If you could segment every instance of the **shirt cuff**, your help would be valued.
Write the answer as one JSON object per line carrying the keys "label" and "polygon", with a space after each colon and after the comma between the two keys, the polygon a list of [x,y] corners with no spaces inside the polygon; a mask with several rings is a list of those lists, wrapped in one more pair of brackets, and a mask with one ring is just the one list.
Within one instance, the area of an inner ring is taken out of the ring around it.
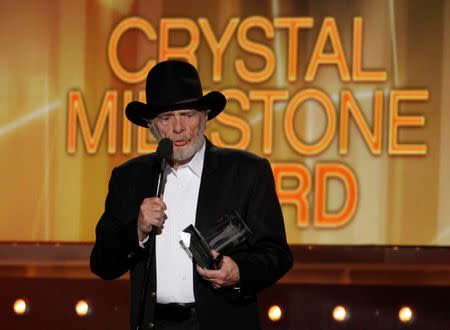
{"label": "shirt cuff", "polygon": [[144,249],[145,247],[145,246],[144,244],[149,240],[149,236],[147,236],[143,241],[139,241],[139,246]]}

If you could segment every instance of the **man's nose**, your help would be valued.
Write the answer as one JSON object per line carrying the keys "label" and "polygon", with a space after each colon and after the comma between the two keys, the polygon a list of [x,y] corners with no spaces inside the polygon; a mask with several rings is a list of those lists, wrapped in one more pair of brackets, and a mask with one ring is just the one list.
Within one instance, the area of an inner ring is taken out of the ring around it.
{"label": "man's nose", "polygon": [[173,127],[173,131],[176,133],[180,133],[184,131],[185,127],[184,123],[181,117],[179,116],[175,116],[174,121]]}

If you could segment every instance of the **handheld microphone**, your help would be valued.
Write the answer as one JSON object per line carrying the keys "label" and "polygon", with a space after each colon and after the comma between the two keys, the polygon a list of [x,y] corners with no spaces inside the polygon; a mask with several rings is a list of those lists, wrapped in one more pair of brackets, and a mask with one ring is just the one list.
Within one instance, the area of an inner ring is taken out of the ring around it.
{"label": "handheld microphone", "polygon": [[165,182],[165,176],[164,176],[167,164],[171,159],[173,154],[173,145],[170,139],[164,138],[160,140],[157,148],[156,153],[161,165],[159,176],[159,183],[157,189],[156,195],[160,198],[162,197],[164,190]]}
{"label": "handheld microphone", "polygon": [[[135,330],[140,330],[142,325],[145,305],[147,295],[149,278],[150,270],[152,259],[154,254],[153,247],[155,240],[155,230],[151,230],[149,234],[149,244],[146,244],[145,247],[147,254],[143,279],[143,283],[142,287],[139,301],[137,319],[136,326]],[[168,163],[171,159],[173,154],[173,145],[170,139],[164,137],[159,143],[156,152],[157,157],[160,161],[159,182],[156,193],[157,197],[161,198],[163,194],[164,190],[165,182],[165,171]]]}

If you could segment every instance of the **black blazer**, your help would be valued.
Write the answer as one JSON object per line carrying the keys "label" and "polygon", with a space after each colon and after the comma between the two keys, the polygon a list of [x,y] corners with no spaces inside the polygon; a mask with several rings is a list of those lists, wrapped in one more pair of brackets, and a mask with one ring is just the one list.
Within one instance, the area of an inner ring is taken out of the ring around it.
{"label": "black blazer", "polygon": [[[194,271],[194,293],[196,301],[198,317],[201,329],[259,329],[256,295],[258,291],[275,283],[292,265],[292,257],[286,239],[283,217],[275,189],[273,177],[269,162],[265,159],[244,151],[216,147],[206,140],[206,149],[197,207],[195,225],[202,232],[208,232],[217,219],[234,209],[238,211],[252,232],[252,236],[240,247],[230,252],[229,256],[238,264],[240,273],[240,291],[231,288],[215,290]],[[131,327],[135,327],[139,296],[142,286],[145,254],[138,244],[136,219],[142,199],[155,195],[159,164],[154,153],[135,158],[114,169],[111,176],[104,212],[96,226],[96,240],[91,256],[90,263],[92,272],[104,279],[115,279],[130,270],[131,288]],[[156,302],[156,266],[153,262],[144,317],[143,329],[151,329],[154,322],[154,306]]]}

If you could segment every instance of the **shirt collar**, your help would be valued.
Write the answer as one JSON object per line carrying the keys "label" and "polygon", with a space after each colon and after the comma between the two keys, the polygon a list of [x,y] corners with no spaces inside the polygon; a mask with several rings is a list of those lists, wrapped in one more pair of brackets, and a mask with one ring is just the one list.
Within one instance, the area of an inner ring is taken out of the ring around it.
{"label": "shirt collar", "polygon": [[[185,164],[180,166],[180,168],[187,167],[199,178],[201,178],[203,168],[205,152],[206,141],[205,140],[202,146],[199,151],[196,152],[193,157],[189,162]],[[172,168],[172,172],[176,172],[173,170]]]}

